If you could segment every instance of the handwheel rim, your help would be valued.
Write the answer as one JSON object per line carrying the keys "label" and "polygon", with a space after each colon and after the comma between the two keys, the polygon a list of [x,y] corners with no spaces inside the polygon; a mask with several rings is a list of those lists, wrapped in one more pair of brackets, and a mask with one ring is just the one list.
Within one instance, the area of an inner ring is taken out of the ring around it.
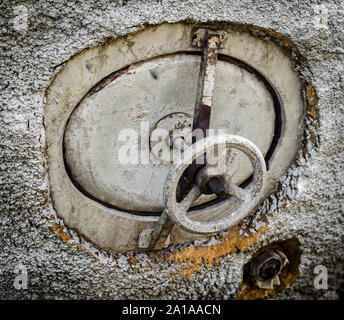
{"label": "handwheel rim", "polygon": [[[264,157],[259,149],[254,143],[247,139],[239,136],[226,134],[228,135],[221,135],[211,136],[204,139],[200,140],[185,150],[181,157],[171,167],[164,186],[164,202],[167,213],[174,223],[184,230],[192,233],[207,234],[218,232],[227,229],[236,224],[248,215],[256,206],[259,200],[264,184],[266,171],[266,167]],[[209,150],[216,145],[224,145],[228,148],[234,148],[243,152],[249,159],[253,168],[253,180],[246,189],[250,196],[245,199],[238,208],[221,219],[213,221],[198,221],[192,220],[188,217],[187,212],[190,204],[181,202],[177,204],[176,197],[177,188],[180,177],[191,162]]]}

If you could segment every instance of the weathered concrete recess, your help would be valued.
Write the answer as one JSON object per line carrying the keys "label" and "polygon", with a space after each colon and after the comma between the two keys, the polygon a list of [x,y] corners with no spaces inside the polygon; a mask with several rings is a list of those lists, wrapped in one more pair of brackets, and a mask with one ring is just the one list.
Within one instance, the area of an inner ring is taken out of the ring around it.
{"label": "weathered concrete recess", "polygon": [[[191,56],[184,54],[175,54],[176,49],[180,52],[195,50],[191,43],[193,24],[179,23],[170,24],[164,23],[118,39],[100,47],[85,50],[68,61],[57,75],[47,91],[44,118],[51,199],[58,216],[62,218],[68,228],[72,228],[101,248],[117,253],[123,253],[137,249],[136,243],[142,228],[150,227],[158,217],[146,213],[139,216],[123,210],[162,210],[166,204],[163,199],[167,194],[163,190],[170,166],[157,163],[155,156],[149,164],[123,164],[118,157],[123,144],[119,139],[123,129],[134,129],[137,136],[131,141],[144,153],[149,153],[148,134],[151,126],[163,116],[172,112],[193,112],[196,96],[197,73],[201,59],[194,60],[192,69],[188,68]],[[223,22],[221,26],[227,30],[227,38],[219,52],[224,56],[240,60],[264,76],[277,93],[282,107],[274,106],[272,91],[254,74],[231,63],[219,61],[217,68],[210,128],[219,129],[249,139],[264,153],[273,150],[262,191],[257,200],[258,205],[278,187],[278,181],[294,161],[297,154],[304,108],[301,82],[296,72],[292,69],[293,63],[284,53],[282,49],[271,41],[264,41],[248,33],[232,30]],[[231,148],[232,153],[226,165],[226,175],[232,176],[233,183],[244,181],[252,172],[250,161],[239,149]],[[232,201],[222,201],[194,211],[192,219],[211,220],[215,216],[229,215],[233,206]],[[171,229],[171,239],[174,244],[185,242],[177,227]],[[97,199],[116,207],[110,209],[86,197],[86,191]],[[210,201],[203,195],[193,203]],[[276,124],[281,132],[273,138]],[[158,79],[154,79],[149,71],[154,69]],[[148,129],[142,129],[144,122]],[[69,176],[65,168],[70,168]],[[277,124],[280,117],[282,124]],[[129,51],[127,42],[131,43]]]}
{"label": "weathered concrete recess", "polygon": [[[300,274],[296,281],[273,298],[306,298],[335,299],[343,296],[343,171],[344,126],[343,107],[344,87],[343,83],[344,1],[330,1],[323,3],[327,16],[327,24],[320,24],[316,16],[318,2],[256,1],[105,1],[99,3],[92,1],[62,1],[19,1],[28,9],[28,30],[19,32],[14,27],[16,1],[2,1],[0,5],[1,40],[0,81],[1,90],[0,101],[1,172],[0,181],[0,298],[6,299],[70,298],[108,299],[143,298],[235,298],[240,286],[243,266],[257,249],[274,241],[295,237],[300,241],[303,252],[301,257]],[[67,230],[57,217],[50,200],[45,151],[45,133],[43,112],[46,89],[65,61],[82,50],[142,29],[149,25],[178,22],[183,20],[204,23],[220,21],[230,23],[238,30],[247,30],[262,39],[271,39],[291,54],[305,87],[304,96],[309,108],[305,118],[305,142],[296,163],[281,181],[282,191],[266,200],[253,217],[231,232],[239,234],[222,243],[218,237],[193,242],[153,255],[142,254],[112,255],[98,249],[71,230]],[[14,268],[20,262],[28,268],[28,289],[19,291],[13,287]],[[328,290],[317,290],[313,285],[314,267],[320,264],[327,267],[329,277]],[[267,217],[268,221],[267,230],[261,227],[261,219]],[[313,144],[318,138],[319,144],[316,149]]]}

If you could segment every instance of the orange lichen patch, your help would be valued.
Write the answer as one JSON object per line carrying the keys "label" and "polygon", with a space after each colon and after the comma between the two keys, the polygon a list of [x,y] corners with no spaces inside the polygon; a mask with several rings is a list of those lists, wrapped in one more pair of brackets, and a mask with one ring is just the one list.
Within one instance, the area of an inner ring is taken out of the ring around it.
{"label": "orange lichen patch", "polygon": [[[86,252],[86,254],[93,258],[95,262],[99,262],[99,258],[97,257],[92,253],[88,251],[79,244],[81,243],[76,243],[73,237],[71,237],[68,233],[64,231],[65,227],[64,226],[57,223],[53,223],[55,224],[49,229],[56,232],[55,233],[62,241],[66,243],[68,247],[72,247],[72,246],[76,245],[76,247],[79,252],[84,251]],[[54,216],[50,216],[48,220],[55,220]]]}
{"label": "orange lichen patch", "polygon": [[136,257],[132,257],[128,259],[128,261],[129,263],[134,265],[138,263],[139,261]]}
{"label": "orange lichen patch", "polygon": [[229,254],[237,252],[243,252],[259,240],[261,234],[265,232],[269,227],[265,225],[259,229],[256,234],[251,233],[248,237],[240,234],[239,235],[240,227],[238,226],[231,228],[227,235],[220,238],[220,243],[210,246],[200,247],[184,248],[177,252],[171,254],[167,257],[171,262],[184,263],[187,265],[177,268],[177,273],[182,276],[187,276],[192,279],[195,272],[200,272],[201,266],[210,267],[214,264],[218,264],[220,262],[220,258]]}
{"label": "orange lichen patch", "polygon": [[[308,83],[305,87],[304,91],[305,97],[304,102],[304,106],[307,113],[314,121],[309,125],[314,128],[314,132],[313,130],[309,130],[309,131],[311,138],[311,143],[315,146],[317,146],[318,142],[318,140],[315,132],[317,131],[318,127],[318,123],[319,119],[317,111],[316,106],[319,100],[318,95],[317,97],[316,91],[312,84]],[[307,147],[307,139],[305,135],[304,138],[301,144],[304,157],[308,154]]]}
{"label": "orange lichen patch", "polygon": [[41,190],[39,191],[43,194],[41,195],[43,200],[41,204],[43,206],[47,204],[48,200],[48,190]]}
{"label": "orange lichen patch", "polygon": [[57,231],[56,235],[58,236],[65,242],[69,240],[72,240],[72,238],[65,232],[60,229],[60,230]]}
{"label": "orange lichen patch", "polygon": [[52,231],[54,231],[58,230],[60,226],[59,225],[55,223],[51,228]]}
{"label": "orange lichen patch", "polygon": [[48,196],[46,195],[41,197],[43,198],[43,200],[41,204],[43,206],[45,206],[47,204],[48,200]]}
{"label": "orange lichen patch", "polygon": [[59,225],[55,223],[51,229],[52,231],[56,231],[56,235],[62,239],[62,241],[66,242],[73,239],[69,234],[64,231],[63,232],[64,227]]}
{"label": "orange lichen patch", "polygon": [[318,98],[314,87],[310,84],[308,84],[306,88],[306,98],[308,105],[308,109],[307,107],[309,114],[313,117],[311,118],[315,119],[317,118],[316,114],[316,110],[315,107],[319,100],[319,98]]}
{"label": "orange lichen patch", "polygon": [[288,287],[296,280],[299,274],[299,268],[301,254],[300,243],[297,238],[293,237],[293,238],[283,241],[278,241],[270,244],[260,249],[254,254],[252,256],[251,261],[256,257],[262,252],[269,249],[277,249],[283,252],[287,256],[289,263],[284,267],[279,275],[280,281],[280,285],[275,286],[273,289],[262,289],[256,286],[250,278],[248,274],[249,262],[243,268],[243,280],[240,288],[236,298],[238,300],[250,300],[263,299],[269,296],[275,295],[275,294]]}

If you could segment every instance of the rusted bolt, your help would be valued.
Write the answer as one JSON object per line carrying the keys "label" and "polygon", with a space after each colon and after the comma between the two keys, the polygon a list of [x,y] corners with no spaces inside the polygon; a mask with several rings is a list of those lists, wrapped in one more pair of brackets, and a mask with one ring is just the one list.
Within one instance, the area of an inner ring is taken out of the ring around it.
{"label": "rusted bolt", "polygon": [[217,194],[215,195],[220,198],[224,196],[226,194],[226,190],[222,182],[218,177],[213,177],[215,178],[212,178],[208,181],[207,186],[211,191],[211,193]]}
{"label": "rusted bolt", "polygon": [[266,289],[272,289],[274,285],[279,285],[280,283],[278,276],[283,268],[288,262],[287,258],[281,251],[276,249],[277,250],[268,250],[263,252],[259,255],[251,262],[250,267],[250,276],[254,279],[255,283],[259,288]]}
{"label": "rusted bolt", "polygon": [[223,197],[226,193],[225,185],[224,187],[225,182],[221,176],[212,174],[206,166],[201,169],[198,172],[196,176],[196,182],[199,187],[201,193],[204,194],[214,194],[219,198]]}

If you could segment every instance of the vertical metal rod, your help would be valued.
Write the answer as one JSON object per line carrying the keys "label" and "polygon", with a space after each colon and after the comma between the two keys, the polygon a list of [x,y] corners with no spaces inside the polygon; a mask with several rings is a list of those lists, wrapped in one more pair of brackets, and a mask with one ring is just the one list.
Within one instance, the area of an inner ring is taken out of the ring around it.
{"label": "vertical metal rod", "polygon": [[[205,138],[207,129],[209,129],[212,101],[215,79],[216,66],[220,42],[220,38],[218,34],[214,33],[209,33],[207,29],[203,41],[203,51],[198,82],[193,119],[193,126],[192,130],[201,129],[203,133],[203,138]],[[154,228],[151,238],[149,248],[155,250],[162,249],[167,238],[173,226],[173,224],[165,210],[164,210]],[[190,181],[193,182],[195,175],[199,168],[206,164],[206,158],[204,154],[203,164],[197,164],[195,161],[187,168],[186,173]],[[188,186],[186,184],[181,188],[181,192],[184,193]],[[193,139],[193,143],[197,141]]]}
{"label": "vertical metal rod", "polygon": [[155,225],[151,238],[149,246],[150,249],[157,250],[163,248],[165,242],[172,228],[173,224],[171,220],[168,216],[165,210],[164,209],[158,221]]}
{"label": "vertical metal rod", "polygon": [[[195,133],[197,129],[201,129],[203,134],[201,138],[205,138],[207,134],[207,129],[209,129],[211,112],[213,91],[215,84],[215,79],[216,67],[220,42],[219,34],[212,32],[210,34],[207,29],[203,41],[203,51],[199,75],[193,118],[193,125],[192,132]],[[202,155],[199,159],[196,160],[186,169],[188,178],[193,182],[197,171],[206,164],[206,155]],[[193,143],[197,141],[197,137],[193,137]]]}
{"label": "vertical metal rod", "polygon": [[212,103],[212,99],[215,81],[216,64],[217,62],[219,47],[219,35],[211,33],[211,34],[207,31],[204,38],[204,42],[203,51],[199,75],[193,119],[193,130],[200,128],[200,129],[204,130],[204,138],[206,133],[205,130],[209,128],[210,118],[210,114]]}

